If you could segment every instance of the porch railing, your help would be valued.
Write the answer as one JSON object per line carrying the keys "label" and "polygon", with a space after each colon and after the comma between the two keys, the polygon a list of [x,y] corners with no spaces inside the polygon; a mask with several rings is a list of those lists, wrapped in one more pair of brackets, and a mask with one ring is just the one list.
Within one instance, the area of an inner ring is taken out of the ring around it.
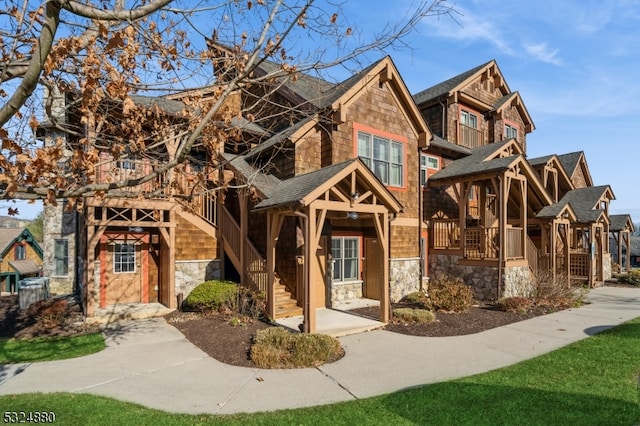
{"label": "porch railing", "polygon": [[516,227],[510,227],[506,229],[507,239],[506,237],[505,258],[508,259],[523,259],[524,257],[523,247],[524,235],[524,229]]}
{"label": "porch railing", "polygon": [[465,229],[465,236],[464,257],[470,259],[487,259],[485,258],[496,259],[499,257],[499,228],[495,227],[486,228],[484,227],[474,227]]}
{"label": "porch railing", "polygon": [[230,249],[239,262],[241,257],[241,250],[244,250],[244,272],[250,283],[255,289],[261,292],[267,293],[268,289],[268,278],[266,265],[266,261],[251,242],[247,238],[242,242],[240,227],[226,207],[223,205],[220,206],[221,214],[219,228],[221,236],[227,243]]}
{"label": "porch railing", "polygon": [[[433,249],[462,249],[464,257],[468,259],[499,259],[500,246],[499,227],[470,227],[461,232],[458,219],[432,219],[432,235]],[[524,258],[524,251],[523,246],[525,235],[524,229],[517,227],[510,227],[506,229],[506,243],[504,254],[506,259],[511,260]]]}
{"label": "porch railing", "polygon": [[482,131],[478,129],[462,124],[459,125],[460,135],[460,139],[459,144],[469,148],[475,148],[484,145],[484,135]]}
{"label": "porch railing", "polygon": [[571,252],[570,255],[570,267],[569,272],[572,277],[589,278],[590,255],[589,253]]}
{"label": "porch railing", "polygon": [[535,244],[527,234],[526,238],[527,244],[527,256],[529,265],[531,270],[535,272],[540,271],[543,266],[540,261],[540,251]]}
{"label": "porch railing", "polygon": [[[113,161],[105,161],[105,158],[101,157],[102,162],[96,167],[96,183],[101,184],[115,183],[133,179],[139,179],[149,175],[157,168],[159,167],[160,163],[149,159],[126,159]],[[118,190],[125,192],[152,192],[166,188],[166,174],[162,174],[149,181],[139,185],[128,187],[124,187]]]}
{"label": "porch railing", "polygon": [[460,248],[460,228],[458,219],[433,219],[432,222],[433,248],[438,249],[455,249]]}

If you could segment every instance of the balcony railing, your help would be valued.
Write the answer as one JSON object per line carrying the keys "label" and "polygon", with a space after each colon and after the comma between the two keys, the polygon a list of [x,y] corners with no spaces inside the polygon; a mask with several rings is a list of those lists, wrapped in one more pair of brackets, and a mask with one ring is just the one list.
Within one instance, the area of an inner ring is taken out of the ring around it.
{"label": "balcony railing", "polygon": [[485,144],[483,132],[480,130],[460,123],[459,128],[459,145],[461,145],[470,148],[474,148],[482,146]]}
{"label": "balcony railing", "polygon": [[[470,227],[461,232],[458,219],[432,219],[432,235],[433,249],[439,249],[462,250],[464,258],[476,260],[485,259],[498,259],[500,255],[500,248],[499,227]],[[509,227],[506,231],[506,243],[504,250],[505,260],[524,259],[524,250],[523,246],[525,235],[523,228]]]}

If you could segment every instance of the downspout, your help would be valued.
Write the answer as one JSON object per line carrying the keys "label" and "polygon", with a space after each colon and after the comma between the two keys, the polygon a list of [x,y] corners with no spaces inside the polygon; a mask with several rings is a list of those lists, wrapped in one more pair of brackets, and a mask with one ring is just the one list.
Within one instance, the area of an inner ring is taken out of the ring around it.
{"label": "downspout", "polygon": [[303,266],[304,282],[304,295],[303,318],[303,333],[310,333],[309,315],[310,308],[309,273],[308,275],[311,249],[310,251],[309,233],[308,216],[303,213],[298,211],[294,211],[293,214],[303,219],[303,229],[305,241],[304,244],[304,256],[305,258]]}
{"label": "downspout", "polygon": [[442,116],[441,121],[442,119],[441,127],[442,125],[442,131],[441,131],[443,139],[448,140],[447,137],[446,126],[445,128],[446,122],[446,104],[442,101],[439,102],[442,107]]}

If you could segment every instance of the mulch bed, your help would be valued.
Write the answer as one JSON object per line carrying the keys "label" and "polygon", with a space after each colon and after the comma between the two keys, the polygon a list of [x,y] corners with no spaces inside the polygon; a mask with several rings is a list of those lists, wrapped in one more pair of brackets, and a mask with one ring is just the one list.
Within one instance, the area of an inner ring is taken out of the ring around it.
{"label": "mulch bed", "polygon": [[[167,321],[183,333],[189,341],[217,360],[234,366],[256,367],[248,357],[252,341],[258,331],[273,326],[264,322],[255,320],[233,325],[229,317],[218,314],[202,315],[176,311],[166,317]],[[436,313],[436,321],[426,324],[410,324],[399,322],[392,322],[384,328],[389,331],[408,335],[437,337],[463,335],[471,334],[549,313],[551,309],[534,308],[524,313],[511,313],[500,311],[491,305],[479,304],[471,308],[469,312],[461,314]],[[13,337],[24,338],[44,336],[65,336],[81,334],[97,330],[82,322],[81,307],[70,298],[68,302],[65,320],[54,324],[47,316],[39,315],[32,310],[19,310],[17,296],[1,296],[0,301],[0,337]],[[353,311],[359,315],[368,316],[375,319],[379,317],[379,308],[361,308]]]}

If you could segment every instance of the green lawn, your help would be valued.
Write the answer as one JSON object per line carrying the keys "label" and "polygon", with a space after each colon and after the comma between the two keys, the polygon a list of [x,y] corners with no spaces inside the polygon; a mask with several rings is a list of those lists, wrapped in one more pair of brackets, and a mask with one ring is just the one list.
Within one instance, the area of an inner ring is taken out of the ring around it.
{"label": "green lawn", "polygon": [[47,410],[55,412],[59,423],[88,425],[115,424],[163,425],[228,424],[248,425],[255,424],[347,425],[360,424],[400,425],[404,424],[467,425],[640,425],[640,392],[638,388],[638,379],[640,372],[640,318],[608,331],[537,358],[509,367],[476,376],[358,401],[317,407],[256,414],[219,417],[210,415],[189,416],[169,414],[102,397],[74,394],[21,395],[0,397],[0,406],[13,411]]}
{"label": "green lawn", "polygon": [[58,360],[88,355],[100,351],[105,348],[105,344],[104,339],[101,333],[94,333],[80,336],[48,338],[39,338],[26,340],[6,339],[0,339],[0,364],[31,362]]}

